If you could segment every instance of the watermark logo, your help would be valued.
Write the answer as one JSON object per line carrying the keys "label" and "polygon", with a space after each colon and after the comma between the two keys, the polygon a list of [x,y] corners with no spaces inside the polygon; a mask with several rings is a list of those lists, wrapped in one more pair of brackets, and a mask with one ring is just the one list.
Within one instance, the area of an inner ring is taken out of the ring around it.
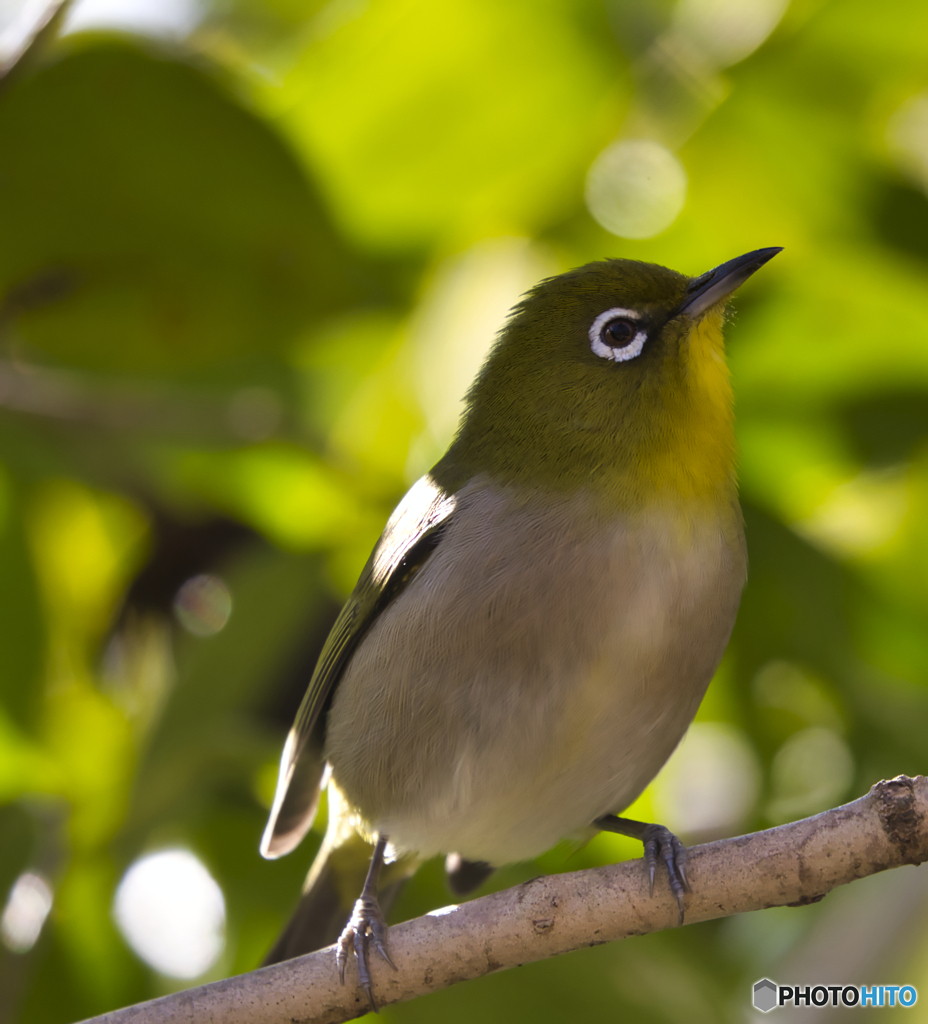
{"label": "watermark logo", "polygon": [[778,1007],[788,1006],[803,1007],[844,1006],[891,1007],[900,1006],[908,1008],[915,1005],[918,997],[916,988],[911,985],[803,985],[780,985],[765,977],[753,985],[753,1004],[756,1009],[766,1013]]}
{"label": "watermark logo", "polygon": [[753,990],[753,1005],[759,1010],[766,1013],[773,1009],[777,1006],[778,994],[778,986],[770,980],[765,978],[755,984]]}

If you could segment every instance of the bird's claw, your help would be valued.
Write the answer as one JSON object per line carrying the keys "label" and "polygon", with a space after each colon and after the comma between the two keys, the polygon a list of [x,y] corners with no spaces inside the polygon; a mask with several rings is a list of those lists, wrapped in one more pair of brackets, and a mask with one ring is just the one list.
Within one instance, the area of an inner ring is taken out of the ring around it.
{"label": "bird's claw", "polygon": [[653,894],[657,862],[660,855],[666,867],[670,887],[678,905],[678,924],[682,925],[684,918],[684,893],[691,891],[685,872],[686,849],[679,839],[664,826],[653,824],[647,826],[642,837],[645,859],[649,874],[650,893]]}
{"label": "bird's claw", "polygon": [[376,897],[362,896],[356,902],[350,919],[339,937],[336,947],[336,963],[341,983],[345,984],[345,970],[351,951],[355,954],[358,966],[359,981],[367,996],[373,1010],[377,1013],[377,1006],[374,1000],[369,958],[369,947],[371,943],[380,955],[393,969],[398,970],[387,947],[387,925]]}

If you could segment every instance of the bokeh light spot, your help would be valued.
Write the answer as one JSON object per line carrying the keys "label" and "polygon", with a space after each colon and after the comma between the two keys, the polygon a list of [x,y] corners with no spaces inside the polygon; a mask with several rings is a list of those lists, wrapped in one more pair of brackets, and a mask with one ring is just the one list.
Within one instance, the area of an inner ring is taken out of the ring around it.
{"label": "bokeh light spot", "polygon": [[698,722],[693,725],[654,783],[653,798],[656,817],[662,821],[671,821],[682,833],[720,833],[734,830],[750,814],[758,797],[761,775],[757,759],[747,738],[735,727],[720,722]]}
{"label": "bokeh light spot", "polygon": [[174,601],[174,610],[176,618],[187,631],[197,636],[204,637],[215,635],[226,626],[232,611],[232,598],[228,587],[219,577],[208,574],[201,574],[187,580],[178,591]]}
{"label": "bokeh light spot", "polygon": [[802,720],[808,725],[814,725],[837,731],[844,730],[844,720],[842,712],[830,695],[824,682],[802,667],[780,659],[776,659],[767,663],[759,670],[752,683],[752,688],[755,700],[760,707],[786,711]]}
{"label": "bokeh light spot", "polygon": [[602,227],[620,237],[639,239],[649,238],[668,228],[678,217],[686,201],[687,175],[679,160],[665,147],[654,141],[641,139],[622,141],[612,144],[600,153],[589,170],[586,185],[586,203],[591,214]]}
{"label": "bokeh light spot", "polygon": [[877,471],[865,470],[850,480],[836,487],[823,502],[819,504],[809,516],[795,523],[794,528],[801,534],[824,548],[844,556],[865,555],[875,552],[898,537],[911,504],[907,476],[900,466]]}
{"label": "bokeh light spot", "polygon": [[854,769],[853,757],[845,741],[831,729],[812,727],[796,733],[785,742],[775,755],[772,765],[772,784],[774,797],[768,809],[768,815],[774,822],[788,821],[826,809],[836,803],[843,797],[853,781]]}
{"label": "bokeh light spot", "polygon": [[928,190],[928,93],[921,93],[907,99],[890,118],[887,124],[886,133],[887,145],[900,168],[920,185],[923,189]]}
{"label": "bokeh light spot", "polygon": [[53,903],[53,895],[49,883],[40,875],[33,872],[25,872],[18,877],[11,889],[0,922],[0,937],[4,946],[12,952],[20,954],[28,952],[37,941]]}
{"label": "bokeh light spot", "polygon": [[676,30],[699,49],[702,55],[715,65],[723,67],[731,66],[747,57],[763,43],[777,26],[788,5],[788,0],[681,0],[677,8],[674,23]]}
{"label": "bokeh light spot", "polygon": [[113,29],[154,36],[181,37],[188,35],[197,25],[202,18],[203,12],[197,0],[77,0],[65,17],[64,33],[98,29]]}
{"label": "bokeh light spot", "polygon": [[205,867],[190,851],[174,848],[145,856],[131,865],[118,886],[113,911],[117,925],[129,944],[139,957],[160,973],[172,977],[189,979],[199,977],[216,962],[224,947],[225,905],[222,891]]}
{"label": "bokeh light spot", "polygon": [[486,240],[442,263],[410,322],[411,341],[417,364],[416,391],[428,424],[429,440],[410,475],[414,479],[429,468],[440,456],[455,434],[466,394],[509,311],[534,284],[558,269],[550,252],[524,238],[504,237]]}

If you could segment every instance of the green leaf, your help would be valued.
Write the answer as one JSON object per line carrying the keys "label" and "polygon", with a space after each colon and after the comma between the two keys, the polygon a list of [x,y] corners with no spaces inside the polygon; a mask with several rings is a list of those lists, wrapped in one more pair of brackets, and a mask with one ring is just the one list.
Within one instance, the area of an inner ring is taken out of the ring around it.
{"label": "green leaf", "polygon": [[0,197],[0,285],[20,343],[60,362],[108,371],[173,372],[259,359],[286,344],[309,321],[338,307],[359,290],[351,261],[331,231],[304,172],[272,130],[233,99],[215,78],[197,67],[115,40],[75,49],[50,66],[18,82],[0,96]]}

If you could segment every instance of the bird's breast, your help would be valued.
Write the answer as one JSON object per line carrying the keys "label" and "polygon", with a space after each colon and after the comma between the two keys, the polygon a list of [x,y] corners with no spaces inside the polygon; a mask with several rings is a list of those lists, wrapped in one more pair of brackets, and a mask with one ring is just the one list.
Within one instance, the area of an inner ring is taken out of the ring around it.
{"label": "bird's breast", "polygon": [[398,847],[430,854],[454,850],[471,859],[500,863],[533,857],[602,814],[622,810],[641,792],[675,747],[693,717],[730,634],[746,574],[739,510],[735,501],[651,507],[631,515],[605,515],[584,494],[543,498],[477,480],[459,493],[457,506],[439,545],[416,577],[380,615],[354,654],[339,685],[328,719],[327,755],[341,789],[375,831],[386,832]]}

